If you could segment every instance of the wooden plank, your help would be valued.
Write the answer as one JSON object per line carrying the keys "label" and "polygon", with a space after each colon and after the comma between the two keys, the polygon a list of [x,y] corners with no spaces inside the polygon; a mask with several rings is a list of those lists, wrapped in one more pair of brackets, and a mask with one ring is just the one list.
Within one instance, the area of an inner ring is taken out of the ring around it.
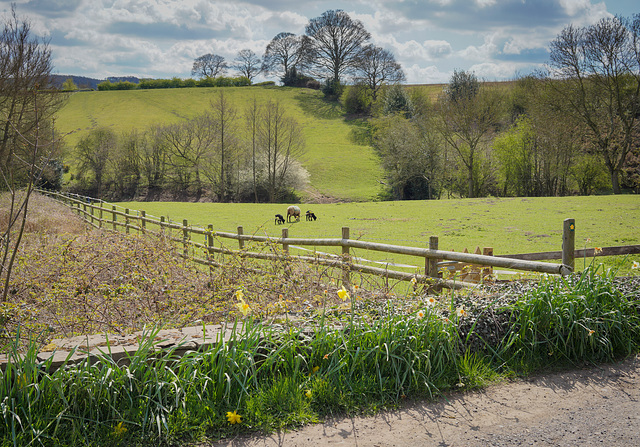
{"label": "wooden plank", "polygon": [[[495,255],[503,258],[535,261],[546,260],[555,260],[562,259],[562,251],[555,251],[551,252],[546,252],[503,255]],[[640,254],[640,245],[631,245],[627,246],[601,247],[602,252],[598,253],[598,256],[612,256],[634,254]],[[592,257],[596,256],[595,249],[593,248],[589,248],[585,249],[576,249],[573,257],[577,258]]]}

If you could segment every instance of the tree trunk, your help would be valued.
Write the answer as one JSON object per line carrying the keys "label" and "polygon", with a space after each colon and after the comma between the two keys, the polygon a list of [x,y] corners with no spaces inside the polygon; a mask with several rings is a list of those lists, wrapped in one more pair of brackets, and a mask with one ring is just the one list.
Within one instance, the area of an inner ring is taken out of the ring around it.
{"label": "tree trunk", "polygon": [[621,193],[619,181],[619,171],[615,169],[610,169],[611,180],[612,184],[613,193],[615,194],[619,194]]}

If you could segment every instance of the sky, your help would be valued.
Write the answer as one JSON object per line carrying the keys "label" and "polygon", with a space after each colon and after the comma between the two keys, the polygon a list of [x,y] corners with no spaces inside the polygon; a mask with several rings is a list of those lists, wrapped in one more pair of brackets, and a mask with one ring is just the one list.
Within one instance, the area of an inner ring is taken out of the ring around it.
{"label": "sky", "polygon": [[[404,70],[408,84],[447,83],[454,70],[471,71],[480,79],[488,81],[508,80],[531,73],[548,62],[548,45],[566,25],[585,26],[614,15],[629,17],[640,11],[637,0],[360,0],[353,1],[291,0],[16,0],[12,2],[0,1],[0,14],[7,18],[14,2],[19,17],[29,19],[34,34],[48,40],[53,58],[53,74],[86,76],[101,79],[113,76],[133,76],[148,78],[190,78],[194,58],[209,53],[221,55],[230,65],[240,50],[249,49],[261,57],[268,44],[280,31],[303,35],[306,23],[328,10],[342,9],[353,19],[361,21],[372,36],[371,43],[391,51]],[[256,80],[278,80],[262,77]]]}

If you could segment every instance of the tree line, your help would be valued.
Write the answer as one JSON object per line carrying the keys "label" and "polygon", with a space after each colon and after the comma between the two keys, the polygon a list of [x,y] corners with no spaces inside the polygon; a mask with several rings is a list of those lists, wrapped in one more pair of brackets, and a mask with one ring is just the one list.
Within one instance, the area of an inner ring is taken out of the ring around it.
{"label": "tree line", "polygon": [[455,195],[460,197],[503,196],[550,196],[611,191],[616,194],[626,191],[640,193],[640,14],[630,18],[605,18],[593,25],[582,27],[568,26],[552,41],[548,71],[518,78],[508,86],[480,82],[472,72],[455,71],[446,87],[435,102],[430,102],[419,88],[396,86],[386,90],[397,98],[386,101],[387,106],[369,121],[369,140],[379,153],[386,173],[387,199],[424,199]]}
{"label": "tree line", "polygon": [[[356,83],[370,90],[375,99],[384,85],[402,82],[407,78],[392,52],[370,43],[371,36],[361,21],[353,19],[343,10],[328,10],[320,16],[309,21],[302,36],[287,32],[282,32],[273,37],[260,58],[252,49],[241,49],[232,62],[228,63],[223,56],[212,53],[203,54],[194,60],[191,72],[197,79],[176,79],[141,80],[138,84],[126,81],[116,82],[105,81],[98,85],[98,90],[120,90],[158,88],[215,87],[252,85],[254,79],[260,74],[275,77],[285,86],[302,87],[322,89],[326,96],[339,97],[347,83]],[[229,69],[235,70],[236,77],[227,77]],[[73,90],[72,84],[66,84],[62,89]]]}
{"label": "tree line", "polygon": [[305,144],[300,125],[286,113],[285,108],[277,101],[250,100],[241,111],[230,102],[224,91],[219,91],[211,101],[208,109],[198,116],[180,123],[154,126],[143,131],[136,130],[118,135],[109,128],[98,128],[91,131],[76,144],[74,153],[79,165],[75,177],[77,190],[100,197],[132,198],[143,195],[151,199],[160,197],[198,200],[203,197],[222,202],[240,201],[273,202],[292,200],[296,189],[301,188],[306,180],[306,172],[298,162],[304,150]]}

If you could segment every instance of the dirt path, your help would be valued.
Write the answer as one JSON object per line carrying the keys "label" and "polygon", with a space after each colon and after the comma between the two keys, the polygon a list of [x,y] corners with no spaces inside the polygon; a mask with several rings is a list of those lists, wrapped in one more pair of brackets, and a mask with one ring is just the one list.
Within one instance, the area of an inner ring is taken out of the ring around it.
{"label": "dirt path", "polygon": [[481,392],[450,395],[436,402],[418,402],[399,410],[368,418],[348,418],[329,420],[322,424],[305,427],[296,432],[275,434],[268,437],[238,438],[214,444],[210,447],[301,446],[368,446],[372,447],[409,446],[604,446],[618,446],[631,447],[640,445],[640,355],[615,364],[541,375],[524,381],[516,381],[491,387]]}

